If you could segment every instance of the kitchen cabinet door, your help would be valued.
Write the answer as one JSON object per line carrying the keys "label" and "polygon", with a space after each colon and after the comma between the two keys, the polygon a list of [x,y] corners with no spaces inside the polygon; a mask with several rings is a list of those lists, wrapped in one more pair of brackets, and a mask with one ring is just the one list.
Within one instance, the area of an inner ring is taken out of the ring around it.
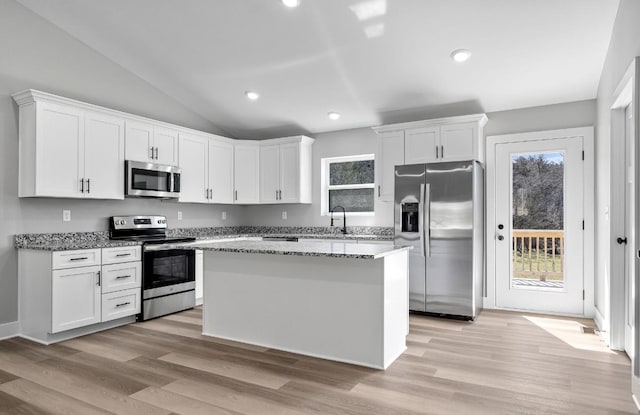
{"label": "kitchen cabinet door", "polygon": [[300,146],[300,143],[283,144],[279,146],[279,180],[280,184],[279,203],[297,203],[301,202],[300,197],[300,186],[301,174],[300,165],[301,161]]}
{"label": "kitchen cabinet door", "polygon": [[88,198],[101,199],[124,199],[124,158],[125,152],[124,127],[124,119],[101,114],[88,112],[85,117],[84,166],[85,191],[84,196]]}
{"label": "kitchen cabinet door", "polygon": [[179,141],[180,148],[179,159],[179,165],[182,170],[181,177],[181,188],[179,202],[209,203],[209,140],[202,137],[181,134]]}
{"label": "kitchen cabinet door", "polygon": [[279,169],[280,161],[280,145],[268,145],[260,147],[260,203],[279,203],[279,192],[281,188],[280,181],[280,173]]}
{"label": "kitchen cabinet door", "polygon": [[236,144],[234,148],[234,203],[239,204],[254,204],[259,202],[259,176],[260,170],[259,166],[260,160],[260,149],[257,142],[256,144]]}
{"label": "kitchen cabinet door", "polygon": [[379,134],[378,153],[379,164],[376,160],[376,170],[378,178],[378,196],[381,201],[393,201],[395,181],[395,165],[404,165],[404,158],[405,154],[404,147],[404,131],[393,131]]}
{"label": "kitchen cabinet door", "polygon": [[425,127],[405,130],[404,137],[404,164],[415,164],[437,161],[440,151],[436,148],[440,143],[440,127]]}
{"label": "kitchen cabinet door", "polygon": [[126,160],[132,160],[144,162],[149,162],[153,161],[152,153],[153,141],[153,125],[151,124],[128,120],[126,121],[125,138],[125,156]]}
{"label": "kitchen cabinet door", "polygon": [[440,155],[440,161],[453,161],[477,159],[483,159],[474,150],[474,145],[477,140],[477,124],[473,123],[464,123],[466,124],[446,125],[441,127],[441,146],[442,152]]}
{"label": "kitchen cabinet door", "polygon": [[35,192],[27,191],[19,196],[36,196],[69,197],[74,198],[83,197],[80,181],[83,173],[84,135],[84,112],[75,108],[51,103],[39,102],[37,106],[36,120],[35,148],[27,148],[21,144],[21,153],[27,151],[36,151],[34,168],[28,172],[36,177],[21,177],[20,180],[34,181],[35,185]]}
{"label": "kitchen cabinet door", "polygon": [[162,127],[156,126],[154,128],[153,144],[154,150],[154,162],[156,163],[175,166],[178,165],[178,131]]}
{"label": "kitchen cabinet door", "polygon": [[89,325],[101,322],[101,298],[100,275],[100,266],[93,266],[52,271],[52,296],[51,333],[55,333]]}
{"label": "kitchen cabinet door", "polygon": [[211,195],[210,202],[215,203],[232,204],[234,192],[234,147],[232,143],[214,138],[209,143],[209,186],[211,190]]}

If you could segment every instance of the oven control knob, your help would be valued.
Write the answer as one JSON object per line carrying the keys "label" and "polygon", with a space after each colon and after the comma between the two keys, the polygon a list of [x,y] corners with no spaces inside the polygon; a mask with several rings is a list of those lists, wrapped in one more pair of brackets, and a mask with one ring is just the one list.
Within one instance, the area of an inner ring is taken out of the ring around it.
{"label": "oven control knob", "polygon": [[125,219],[121,219],[119,223],[120,225],[124,225],[126,224],[126,220]]}

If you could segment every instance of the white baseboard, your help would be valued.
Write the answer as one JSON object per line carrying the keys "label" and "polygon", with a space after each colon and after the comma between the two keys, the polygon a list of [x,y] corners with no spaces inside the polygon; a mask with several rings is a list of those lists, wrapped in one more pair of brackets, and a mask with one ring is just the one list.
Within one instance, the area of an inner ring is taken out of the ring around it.
{"label": "white baseboard", "polygon": [[19,332],[19,323],[17,321],[13,322],[0,324],[0,340],[2,340],[18,336]]}

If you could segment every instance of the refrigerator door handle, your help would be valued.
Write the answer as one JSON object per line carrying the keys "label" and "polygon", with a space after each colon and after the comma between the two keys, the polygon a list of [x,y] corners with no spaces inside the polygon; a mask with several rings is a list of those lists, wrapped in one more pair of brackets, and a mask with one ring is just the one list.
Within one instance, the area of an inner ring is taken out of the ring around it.
{"label": "refrigerator door handle", "polygon": [[420,239],[421,255],[425,257],[424,226],[425,223],[424,218],[424,214],[425,192],[425,184],[420,184],[420,193],[419,206],[421,207],[418,212],[418,228],[420,231]]}
{"label": "refrigerator door handle", "polygon": [[425,256],[430,258],[431,254],[431,248],[430,244],[431,240],[430,233],[431,233],[430,222],[430,210],[431,206],[430,189],[430,183],[427,183],[424,187],[424,198],[423,211],[424,209],[423,218],[424,248]]}

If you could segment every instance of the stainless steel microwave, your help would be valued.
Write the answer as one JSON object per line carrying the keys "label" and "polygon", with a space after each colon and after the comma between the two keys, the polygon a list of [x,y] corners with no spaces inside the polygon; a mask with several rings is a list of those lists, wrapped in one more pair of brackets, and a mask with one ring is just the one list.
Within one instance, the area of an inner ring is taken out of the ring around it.
{"label": "stainless steel microwave", "polygon": [[129,197],[152,197],[168,199],[178,198],[180,194],[180,182],[181,170],[179,167],[159,164],[142,162],[127,160],[125,163],[125,195]]}

